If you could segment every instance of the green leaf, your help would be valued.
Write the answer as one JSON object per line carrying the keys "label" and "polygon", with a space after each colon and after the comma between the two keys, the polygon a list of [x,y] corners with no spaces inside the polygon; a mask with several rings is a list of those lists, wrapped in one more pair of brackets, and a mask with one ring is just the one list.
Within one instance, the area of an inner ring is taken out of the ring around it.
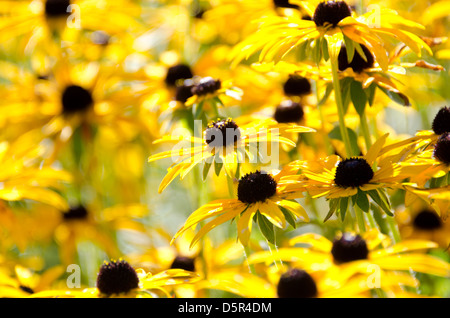
{"label": "green leaf", "polygon": [[223,162],[220,162],[214,161],[215,173],[218,177],[219,175],[221,170],[223,166]]}
{"label": "green leaf", "polygon": [[377,85],[374,83],[372,83],[369,87],[365,89],[365,90],[367,97],[369,105],[372,106],[374,101],[376,89]]}
{"label": "green leaf", "polygon": [[350,93],[351,99],[355,109],[361,117],[364,113],[365,108],[367,101],[367,97],[366,93],[363,88],[361,82],[353,80],[351,84],[350,85]]}
{"label": "green leaf", "polygon": [[326,61],[330,60],[329,59],[328,42],[325,40],[324,40],[322,42],[322,52],[324,60]]}
{"label": "green leaf", "polygon": [[209,162],[205,161],[204,164],[202,173],[203,181],[205,181],[207,177],[209,171],[212,164],[212,162]]}
{"label": "green leaf", "polygon": [[[355,132],[350,128],[347,128],[348,134],[353,156],[356,156],[360,154],[360,150],[358,145],[357,142],[357,136]],[[342,140],[341,134],[339,125],[337,126],[332,129],[328,135],[330,139],[333,139]]]}
{"label": "green leaf", "polygon": [[312,54],[313,61],[317,64],[315,65],[319,65],[322,58],[322,43],[321,45],[322,38],[319,38],[314,42],[313,47],[313,56]]}
{"label": "green leaf", "polygon": [[326,89],[324,95],[320,100],[318,103],[318,106],[325,104],[325,103],[328,99],[330,95],[333,90],[333,85],[332,83],[328,83],[326,87]]}
{"label": "green leaf", "polygon": [[355,47],[354,44],[355,42],[346,36],[344,34],[344,41],[346,49],[347,55],[347,60],[350,64],[353,59],[355,51]]}
{"label": "green leaf", "polygon": [[294,229],[296,228],[296,224],[295,217],[292,212],[280,206],[279,207],[283,214],[286,220]]}
{"label": "green leaf", "polygon": [[339,208],[340,212],[341,220],[344,221],[348,207],[349,199],[348,197],[341,197],[340,200],[339,204]]}
{"label": "green leaf", "polygon": [[397,92],[378,86],[391,100],[403,106],[411,106],[410,102],[407,96],[399,92]]}
{"label": "green leaf", "polygon": [[339,202],[339,200],[337,199],[330,199],[329,202],[329,211],[324,220],[323,221],[324,223],[334,214],[337,209]]}
{"label": "green leaf", "polygon": [[367,62],[367,58],[360,44],[356,42],[354,42],[354,44],[355,48],[358,53],[363,59],[363,60]]}
{"label": "green leaf", "polygon": [[380,229],[381,233],[387,234],[390,232],[389,229],[389,228],[386,223],[385,216],[382,212],[381,214],[380,208],[376,205],[372,203],[370,204],[370,208],[372,212],[373,218],[374,216],[375,221]]}
{"label": "green leaf", "polygon": [[361,208],[362,211],[367,212],[369,211],[370,205],[369,201],[367,197],[366,193],[358,189],[358,192],[356,196],[356,203],[359,208]]}
{"label": "green leaf", "polygon": [[377,204],[384,212],[390,216],[393,216],[393,214],[390,210],[389,206],[381,197],[378,191],[376,190],[370,190],[366,192],[369,194],[369,195]]}
{"label": "green leaf", "polygon": [[267,240],[269,242],[273,244],[275,244],[275,238],[274,225],[263,215],[258,211],[256,214],[257,214],[258,225],[263,235]]}
{"label": "green leaf", "polygon": [[199,102],[201,103],[195,103],[192,108],[193,113],[194,115],[194,119],[199,119],[201,117],[203,110],[204,101]]}

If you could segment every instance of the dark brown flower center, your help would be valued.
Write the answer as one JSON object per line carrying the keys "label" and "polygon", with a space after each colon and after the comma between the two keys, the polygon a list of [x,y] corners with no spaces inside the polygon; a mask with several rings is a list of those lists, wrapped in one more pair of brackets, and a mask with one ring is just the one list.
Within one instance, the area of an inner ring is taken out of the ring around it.
{"label": "dark brown flower center", "polygon": [[67,115],[85,111],[94,103],[93,98],[91,92],[82,87],[75,85],[71,85],[66,87],[62,95],[62,99],[63,113]]}
{"label": "dark brown flower center", "polygon": [[206,77],[201,79],[199,83],[194,86],[191,90],[192,94],[196,95],[201,96],[209,94],[212,94],[221,88],[221,82],[218,78],[217,80],[210,77]]}
{"label": "dark brown flower center", "polygon": [[134,289],[139,287],[139,279],[135,270],[129,264],[129,263],[123,260],[118,261],[112,261],[108,263],[103,264],[101,267],[97,277],[97,287],[100,293],[107,296],[111,295],[116,294],[126,293]]}
{"label": "dark brown flower center", "polygon": [[176,257],[173,261],[170,268],[175,269],[182,269],[188,271],[194,272],[195,270],[195,258],[188,257],[179,255],[180,256],[176,256]]}
{"label": "dark brown flower center", "polygon": [[300,103],[289,100],[287,100],[280,103],[276,108],[274,115],[274,119],[279,123],[298,123],[303,119],[304,113],[302,105]]}
{"label": "dark brown flower center", "polygon": [[189,79],[193,77],[193,73],[191,69],[188,65],[184,64],[179,64],[168,68],[167,73],[165,78],[165,82],[168,86],[173,87],[175,87],[179,81],[186,79]]}
{"label": "dark brown flower center", "polygon": [[312,298],[317,296],[318,292],[316,284],[314,280],[306,271],[299,269],[294,268],[289,270],[285,273],[281,275],[280,279],[277,286],[277,294],[279,298]]}
{"label": "dark brown flower center", "polygon": [[330,24],[335,28],[339,22],[343,19],[351,15],[351,10],[349,6],[343,1],[325,1],[320,3],[316,8],[313,16],[313,20],[317,26],[325,26],[325,24]]}
{"label": "dark brown flower center", "polygon": [[212,147],[225,147],[230,145],[234,145],[241,137],[241,133],[239,128],[235,122],[230,118],[226,120],[220,120],[209,124],[205,131],[205,140],[208,145]]}
{"label": "dark brown flower center", "polygon": [[350,67],[353,71],[357,73],[361,73],[365,69],[372,68],[374,65],[374,59],[372,54],[366,46],[361,45],[362,50],[367,60],[367,61],[355,50],[352,61],[349,64],[348,57],[346,47],[343,43],[338,56],[338,67],[340,71],[344,71],[346,69]]}
{"label": "dark brown flower center", "polygon": [[276,194],[277,183],[270,174],[264,173],[260,171],[255,172],[246,174],[239,180],[237,192],[239,200],[244,203],[250,204],[258,202],[262,202]]}
{"label": "dark brown flower center", "polygon": [[285,95],[290,96],[299,96],[306,95],[311,93],[311,85],[308,79],[304,77],[296,75],[290,75],[287,81],[284,83],[283,88]]}
{"label": "dark brown flower center", "polygon": [[191,97],[193,96],[192,91],[192,87],[193,89],[194,85],[191,80],[187,79],[189,80],[185,80],[182,84],[177,86],[176,89],[175,96],[175,100],[184,103]]}
{"label": "dark brown flower center", "polygon": [[435,230],[440,228],[444,225],[441,219],[437,214],[437,213],[430,210],[426,209],[421,211],[414,217],[413,224],[415,228],[423,230]]}
{"label": "dark brown flower center", "polygon": [[446,132],[441,135],[438,139],[434,147],[434,157],[439,161],[445,164],[450,165],[450,133]]}
{"label": "dark brown flower center", "polygon": [[68,210],[63,213],[63,218],[65,221],[76,220],[83,220],[87,218],[88,214],[88,213],[87,209],[83,206],[74,206],[76,207],[72,207]]}
{"label": "dark brown flower center", "polygon": [[45,15],[50,18],[54,18],[68,16],[70,12],[67,12],[67,9],[71,3],[70,4],[70,0],[46,0],[45,5]]}
{"label": "dark brown flower center", "polygon": [[435,134],[440,135],[447,132],[450,132],[450,107],[445,107],[441,108],[436,115],[433,121],[432,126],[432,130],[433,130]]}
{"label": "dark brown flower center", "polygon": [[344,233],[339,239],[334,239],[331,253],[336,263],[342,263],[349,262],[357,260],[367,259],[369,252],[367,245],[365,241],[361,236],[348,233]]}
{"label": "dark brown flower center", "polygon": [[288,8],[299,9],[299,7],[298,5],[289,3],[289,0],[273,0],[273,2],[276,8]]}
{"label": "dark brown flower center", "polygon": [[373,177],[374,173],[372,169],[365,159],[361,158],[350,158],[340,161],[337,167],[334,180],[337,185],[344,188],[351,187],[358,187],[368,183]]}

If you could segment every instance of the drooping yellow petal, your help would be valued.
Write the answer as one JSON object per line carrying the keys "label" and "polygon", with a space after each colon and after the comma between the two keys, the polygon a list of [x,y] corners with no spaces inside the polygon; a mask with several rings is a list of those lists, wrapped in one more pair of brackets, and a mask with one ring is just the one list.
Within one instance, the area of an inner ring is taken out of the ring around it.
{"label": "drooping yellow petal", "polygon": [[307,233],[295,237],[289,240],[289,245],[294,246],[292,245],[299,244],[307,244],[312,246],[310,247],[314,250],[320,251],[326,253],[330,253],[330,252],[332,248],[332,243],[328,239],[321,235],[313,233]]}
{"label": "drooping yellow petal", "polygon": [[309,217],[306,211],[300,203],[292,201],[286,200],[282,200],[276,203],[289,211],[298,217],[303,221],[305,222],[309,222]]}
{"label": "drooping yellow petal", "polygon": [[253,217],[257,211],[257,205],[255,204],[250,204],[243,214],[241,214],[237,222],[237,233],[239,241],[241,242],[243,246],[247,246],[251,234],[253,221]]}
{"label": "drooping yellow petal", "polygon": [[365,157],[368,164],[372,167],[381,150],[385,143],[388,135],[390,134],[388,133],[386,133],[375,142],[370,148],[367,153]]}

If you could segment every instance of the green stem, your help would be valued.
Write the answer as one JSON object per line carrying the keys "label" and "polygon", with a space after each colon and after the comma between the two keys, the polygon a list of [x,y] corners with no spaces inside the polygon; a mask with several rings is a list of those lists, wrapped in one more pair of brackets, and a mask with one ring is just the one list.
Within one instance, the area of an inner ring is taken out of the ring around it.
{"label": "green stem", "polygon": [[250,272],[254,275],[256,275],[256,271],[254,265],[255,264],[252,264],[248,263],[248,258],[251,253],[250,249],[248,245],[243,245],[244,249],[245,259],[246,257],[247,262]]}
{"label": "green stem", "polygon": [[[317,107],[318,108],[321,124],[322,131],[326,131],[325,126],[325,117],[323,113],[323,106],[318,104]],[[319,91],[317,81],[314,82],[314,87],[317,103],[319,103],[319,102],[321,99],[319,95]],[[326,149],[330,151],[332,150],[332,146],[329,139],[328,140],[328,136],[324,136],[324,140]]]}
{"label": "green stem", "polygon": [[228,190],[230,198],[234,198],[235,197],[234,190],[233,182],[233,178],[231,178],[231,177],[227,175],[227,182]]}
{"label": "green stem", "polygon": [[[278,247],[274,244],[268,241],[267,241],[269,249],[273,255],[274,251],[277,253],[278,251]],[[280,268],[283,269],[284,267],[283,263],[280,259],[276,260],[275,258],[274,263],[274,264],[278,270]],[[275,228],[274,231],[275,233]]]}
{"label": "green stem", "polygon": [[363,233],[366,231],[366,227],[364,218],[363,211],[356,205],[355,204],[354,208],[358,226],[359,232],[359,233]]}
{"label": "green stem", "polygon": [[391,234],[395,244],[401,241],[401,238],[399,230],[397,225],[393,217],[388,216],[387,219],[387,223],[391,233]]}
{"label": "green stem", "polygon": [[347,128],[345,124],[345,112],[343,103],[341,90],[340,81],[338,74],[338,61],[336,56],[331,62],[332,75],[332,79],[335,96],[335,101],[337,106],[339,121],[339,125],[342,139],[344,143],[346,152],[346,157],[350,157],[352,155],[352,151],[349,137]]}
{"label": "green stem", "polygon": [[366,150],[367,150],[372,146],[372,142],[371,135],[370,133],[366,115],[365,112],[360,116],[360,126],[365,142],[366,146]]}

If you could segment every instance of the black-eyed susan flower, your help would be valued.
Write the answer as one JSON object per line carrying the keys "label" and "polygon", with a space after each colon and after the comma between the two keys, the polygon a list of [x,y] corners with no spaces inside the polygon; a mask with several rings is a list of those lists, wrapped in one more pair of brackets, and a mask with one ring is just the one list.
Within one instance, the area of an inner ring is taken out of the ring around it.
{"label": "black-eyed susan flower", "polygon": [[[203,137],[167,136],[153,142],[157,143],[168,141],[188,142],[189,149],[184,143],[183,148],[178,148],[153,155],[148,158],[149,162],[165,158],[171,158],[175,161],[168,170],[168,172],[161,183],[158,191],[162,192],[179,174],[182,180],[198,163],[205,163],[204,168],[204,177],[208,172],[213,162],[217,175],[223,167],[228,177],[233,178],[240,175],[240,164],[251,163],[257,163],[260,154],[254,152],[256,146],[263,147],[267,147],[271,144],[276,143],[284,144],[295,146],[294,142],[283,136],[283,132],[294,132],[298,133],[315,131],[313,129],[293,124],[275,124],[273,120],[267,121],[249,122],[241,126],[238,119],[234,120],[229,118],[227,119],[220,119],[209,124],[203,133]],[[262,158],[263,163],[268,158]],[[277,151],[277,149],[272,149],[272,151]]]}
{"label": "black-eyed susan flower", "polygon": [[424,202],[417,202],[408,207],[400,208],[396,211],[395,216],[398,223],[400,233],[403,240],[415,239],[428,240],[437,243],[440,248],[447,249],[450,243],[449,230],[449,222],[441,216],[438,213],[433,207],[428,205]]}
{"label": "black-eyed susan flower", "polygon": [[287,183],[290,183],[289,187],[294,190],[297,186],[304,187],[313,198],[324,197],[330,200],[330,211],[326,219],[332,216],[336,210],[341,210],[341,218],[345,218],[345,214],[347,209],[350,204],[356,205],[364,211],[369,211],[369,198],[373,199],[387,214],[392,215],[386,195],[384,192],[386,188],[399,188],[402,180],[404,179],[401,168],[399,164],[391,161],[389,157],[385,158],[380,156],[380,151],[386,140],[387,134],[377,140],[368,151],[365,156],[352,157],[343,159],[336,155],[332,155],[321,159],[309,161],[300,161],[292,162],[291,165],[299,168],[300,174],[288,176],[282,179]]}
{"label": "black-eyed susan flower", "polygon": [[72,181],[73,177],[68,171],[57,169],[49,165],[43,163],[43,159],[46,149],[44,145],[37,143],[36,145],[36,140],[41,141],[33,134],[26,134],[21,137],[13,141],[4,141],[0,142],[0,168],[1,166],[0,181],[2,185],[0,192],[0,199],[7,201],[14,201],[31,200],[47,204],[56,208],[65,209],[69,206],[67,202],[56,190],[60,190],[64,184]]}
{"label": "black-eyed susan flower", "polygon": [[[450,133],[450,108],[446,106],[440,108],[429,125],[430,129],[424,130],[420,130],[413,136],[397,142],[395,142],[385,146],[381,151],[383,153],[392,155],[392,150],[397,152],[397,158],[409,158],[415,154],[413,153],[421,152],[422,150],[431,149],[435,146],[439,138],[445,133]],[[398,149],[403,149],[403,151],[397,151]]]}
{"label": "black-eyed susan flower", "polygon": [[120,130],[128,129],[128,134],[137,130],[148,131],[143,123],[144,118],[138,119],[140,111],[135,105],[139,94],[132,93],[132,88],[123,84],[121,75],[116,73],[115,68],[107,65],[95,62],[86,62],[72,63],[70,59],[62,58],[48,71],[43,80],[33,81],[33,71],[25,73],[27,82],[25,86],[27,95],[21,96],[20,91],[23,85],[15,86],[22,72],[14,73],[13,81],[8,85],[15,93],[7,96],[0,107],[5,107],[5,111],[11,107],[9,103],[15,105],[16,109],[6,122],[21,123],[18,133],[30,130],[41,132],[42,136],[54,142],[54,155],[56,156],[63,145],[67,144],[76,132],[81,131],[82,140],[92,140],[94,136],[93,131],[98,126],[108,127],[115,126],[117,134],[123,136]]}
{"label": "black-eyed susan flower", "polygon": [[[371,297],[371,291],[374,287],[367,283],[367,278],[362,275],[357,275],[347,280],[344,284],[332,276],[326,269],[316,268],[302,268],[301,265],[295,264],[288,265],[287,263],[283,267],[272,265],[266,265],[264,269],[265,276],[261,277],[248,275],[239,277],[242,279],[234,281],[234,288],[229,291],[242,297],[255,298],[255,297],[264,298],[288,298],[292,299],[297,298],[354,298]],[[382,273],[382,285],[387,289],[392,289],[396,284],[401,283],[408,286],[415,286],[417,280],[399,275],[390,275],[390,273]]]}
{"label": "black-eyed susan flower", "polygon": [[246,247],[248,244],[252,229],[252,225],[255,217],[266,238],[270,241],[274,242],[273,231],[273,225],[283,229],[288,223],[295,226],[295,220],[299,219],[305,222],[309,222],[309,217],[304,208],[294,199],[303,197],[302,190],[290,191],[286,191],[286,187],[281,178],[284,173],[283,171],[276,174],[265,173],[258,170],[247,174],[240,178],[237,187],[237,198],[231,199],[221,199],[213,201],[199,208],[190,215],[183,226],[174,236],[174,240],[188,230],[205,220],[215,216],[214,220],[210,221],[202,226],[191,242],[191,246],[195,245],[201,237],[217,226],[231,220],[236,220],[238,240]]}
{"label": "black-eyed susan flower", "polygon": [[96,287],[92,287],[81,290],[54,290],[44,291],[31,295],[35,298],[50,298],[54,297],[69,298],[144,298],[163,297],[171,297],[166,288],[173,285],[190,283],[198,279],[198,275],[194,273],[178,269],[174,269],[160,272],[156,274],[149,273],[139,268],[135,269],[124,259],[105,261],[101,266],[98,273],[96,281]]}
{"label": "black-eyed susan flower", "polygon": [[14,275],[10,275],[6,272],[0,271],[0,296],[3,298],[26,298],[36,293],[53,288],[57,279],[63,275],[64,269],[59,265],[47,269],[43,272],[39,274],[32,270],[21,265],[17,264],[14,268]]}
{"label": "black-eyed susan flower", "polygon": [[223,94],[229,96],[237,100],[240,100],[243,93],[242,90],[234,86],[231,81],[223,81],[210,77],[204,77],[200,78],[194,77],[193,79],[184,81],[182,87],[190,87],[191,96],[187,98],[184,104],[189,107],[191,106],[195,118],[200,118],[202,112],[206,111],[207,109],[212,110],[215,116],[219,116],[219,112],[218,108],[224,104],[219,97]]}
{"label": "black-eyed susan flower", "polygon": [[425,184],[432,179],[444,178],[450,170],[450,133],[446,132],[439,136],[434,143],[430,143],[430,139],[426,140],[426,145],[420,148],[415,148],[412,153],[399,163],[401,165],[404,176],[408,176],[410,182],[421,188],[425,187]]}
{"label": "black-eyed susan flower", "polygon": [[81,33],[81,30],[105,31],[114,34],[139,30],[141,25],[137,18],[141,10],[139,6],[128,0],[109,3],[96,4],[85,0],[32,0],[15,2],[2,1],[1,6],[2,17],[0,21],[0,29],[2,33],[0,41],[4,41],[18,37],[25,37],[23,47],[29,49],[47,50],[52,49],[54,53],[60,46],[61,38],[64,38],[64,33]]}
{"label": "black-eyed susan flower", "polygon": [[[420,272],[443,277],[450,275],[450,264],[440,258],[427,254],[428,250],[437,248],[438,244],[429,240],[409,239],[393,244],[389,237],[382,234],[375,228],[360,235],[350,232],[339,233],[331,240],[319,234],[311,233],[302,234],[289,240],[289,246],[279,248],[275,251],[254,253],[249,259],[250,263],[263,262],[267,264],[279,260],[286,263],[286,266],[301,268],[307,271],[316,270],[324,270],[330,282],[334,282],[338,286],[346,286],[348,279],[365,276],[364,287],[379,288],[384,289],[383,282],[389,291],[397,283],[403,284],[409,282],[406,286],[417,287],[417,280],[408,277],[410,271]],[[406,276],[391,275],[402,271]],[[388,274],[384,277],[375,277],[374,274],[381,275]],[[386,284],[390,278],[394,279],[392,283]],[[404,278],[404,282],[396,280]],[[382,282],[383,278],[387,280]]]}
{"label": "black-eyed susan flower", "polygon": [[[417,54],[421,56],[421,49],[424,48],[431,52],[427,44],[415,34],[398,28],[400,26],[414,27],[424,29],[421,25],[400,17],[394,10],[387,9],[373,10],[357,18],[345,1],[316,1],[315,3],[305,2],[300,3],[310,14],[313,20],[302,20],[298,16],[280,17],[269,16],[259,19],[260,29],[237,45],[233,54],[233,63],[237,63],[244,59],[261,50],[258,61],[272,62],[281,60],[293,49],[300,47],[311,50],[309,56],[313,60],[320,61],[322,56],[331,56],[337,58],[342,41],[346,38],[354,43],[350,49],[352,56],[355,51],[361,52],[361,44],[369,48],[376,58],[382,69],[386,71],[388,64],[388,57],[383,36],[387,36],[405,43]],[[378,21],[379,26],[373,22]],[[308,47],[308,43],[314,44]]]}

